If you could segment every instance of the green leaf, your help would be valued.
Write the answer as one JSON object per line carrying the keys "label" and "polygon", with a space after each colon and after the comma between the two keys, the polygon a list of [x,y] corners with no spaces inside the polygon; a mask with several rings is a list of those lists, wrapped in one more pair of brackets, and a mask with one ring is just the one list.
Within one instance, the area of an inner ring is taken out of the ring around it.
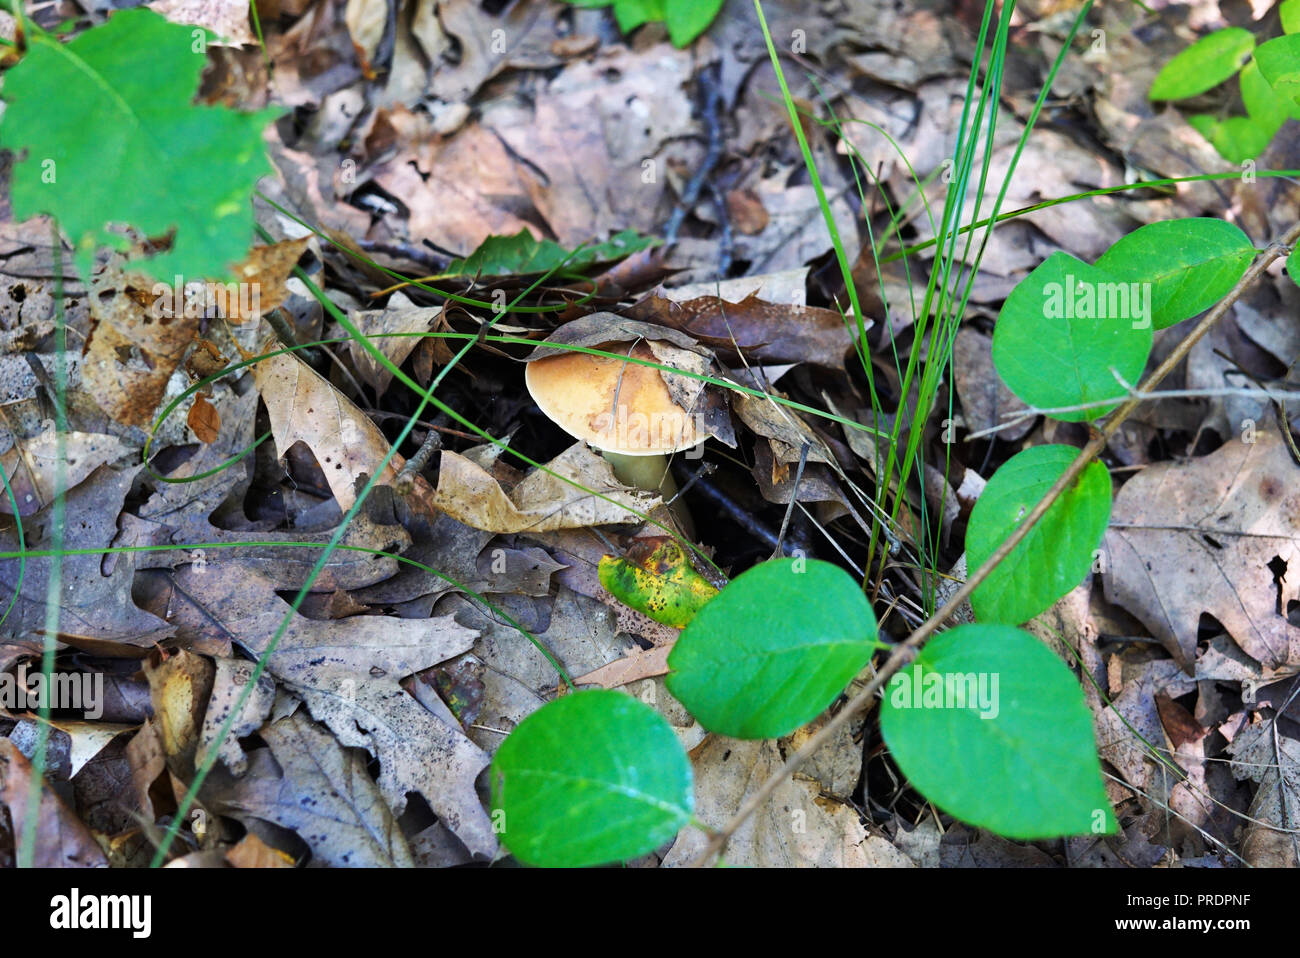
{"label": "green leaf", "polygon": [[1269,40],[1254,51],[1254,58],[1264,79],[1271,85],[1277,95],[1288,103],[1300,102],[1300,32]]}
{"label": "green leaf", "polygon": [[663,22],[666,14],[664,0],[615,0],[614,5],[615,17],[621,31],[625,34],[648,22]]}
{"label": "green leaf", "polygon": [[644,854],[672,838],[690,819],[694,803],[690,762],[670,725],[658,713],[622,691],[596,690],[573,693],[547,704],[523,720],[498,748],[491,767],[493,820],[502,828],[502,841],[521,863],[553,867],[578,867],[625,860]]}
{"label": "green leaf", "polygon": [[1239,68],[1255,47],[1255,38],[1246,28],[1230,27],[1207,35],[1171,59],[1155,78],[1149,93],[1150,100],[1180,100],[1203,93],[1231,77]]}
{"label": "green leaf", "polygon": [[1260,124],[1262,128],[1270,130],[1269,139],[1279,129],[1288,117],[1300,118],[1300,105],[1279,97],[1260,71],[1257,63],[1253,60],[1243,68],[1239,77],[1243,102],[1248,114]]}
{"label": "green leaf", "polygon": [[[1153,341],[1146,292],[1062,252],[1054,253],[1015,287],[1004,304],[994,329],[993,360],[1005,384],[1025,403],[1040,408],[1065,407],[1126,396],[1125,390],[1112,373],[1112,367],[1129,383],[1135,383],[1142,372]],[[1092,420],[1105,414],[1112,406],[1052,414],[1066,421]]]}
{"label": "green leaf", "polygon": [[707,29],[722,8],[724,0],[666,0],[666,22],[671,42],[679,48],[685,47]]}
{"label": "green leaf", "polygon": [[827,707],[868,663],[878,645],[875,615],[857,583],[839,567],[819,560],[781,559],[760,564],[737,577],[695,615],[668,656],[667,689],[711,732],[747,739],[778,738],[807,723]]}
{"label": "green leaf", "polygon": [[221,106],[196,106],[191,104],[206,57],[193,39],[193,27],[173,24],[149,9],[139,8],[115,12],[107,24],[87,30],[67,44],[36,33],[24,58],[5,74],[3,94],[8,105],[0,125],[0,146],[27,155],[13,166],[12,203],[16,220],[48,212],[74,242],[77,267],[84,278],[89,277],[97,244],[126,249],[126,238],[105,228],[108,223],[128,223],[150,238],[176,231],[172,247],[138,264],[156,278],[171,282],[178,273],[187,280],[225,278],[231,266],[247,257],[254,223],[249,197],[258,178],[271,171],[261,140],[261,130],[280,110],[238,113]]}
{"label": "green leaf", "polygon": [[[971,605],[978,619],[1015,625],[1032,619],[1077,585],[1087,574],[1107,526],[1111,505],[1111,481],[1105,465],[1095,460],[1086,467],[1077,481],[1054,502],[1039,522],[971,595]],[[997,470],[977,500],[970,517],[966,537],[967,569],[973,571],[987,560],[1067,469],[1079,450],[1065,445],[1034,446],[1012,457]]]}
{"label": "green leaf", "polygon": [[570,269],[616,260],[660,243],[656,237],[640,237],[634,229],[622,231],[603,243],[583,247],[576,254],[551,240],[536,240],[527,229],[512,236],[488,236],[470,256],[450,262],[444,276],[515,276],[531,273],[542,273],[561,266]]}
{"label": "green leaf", "polygon": [[1078,684],[1070,670],[1034,636],[1007,625],[961,625],[936,637],[921,650],[913,666],[893,676],[884,695],[880,720],[883,737],[901,771],[925,797],[959,819],[1012,838],[1027,839],[1114,832],[1117,825],[1103,786],[1090,713]]}
{"label": "green leaf", "polygon": [[1300,247],[1295,247],[1288,256],[1286,263],[1286,267],[1288,274],[1297,285],[1300,286]]}
{"label": "green leaf", "polygon": [[1223,298],[1246,271],[1255,254],[1255,249],[1249,238],[1235,225],[1216,218],[1185,218],[1154,223],[1138,228],[1115,243],[1097,260],[1096,267],[1123,281],[1150,284],[1149,304],[1154,328],[1162,329],[1198,314]]}
{"label": "green leaf", "polygon": [[1188,117],[1188,123],[1209,142],[1223,159],[1231,163],[1239,164],[1256,157],[1266,149],[1276,129],[1268,127],[1250,117],[1230,117],[1222,119],[1209,115],[1199,114]]}
{"label": "green leaf", "polygon": [[1286,34],[1300,33],[1300,0],[1284,0],[1279,7],[1279,12],[1283,29]]}

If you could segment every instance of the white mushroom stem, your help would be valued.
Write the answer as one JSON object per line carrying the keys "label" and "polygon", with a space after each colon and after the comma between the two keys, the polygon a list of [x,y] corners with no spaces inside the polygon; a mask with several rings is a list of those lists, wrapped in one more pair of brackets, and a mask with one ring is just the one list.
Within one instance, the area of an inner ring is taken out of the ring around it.
{"label": "white mushroom stem", "polygon": [[690,538],[694,538],[695,530],[691,515],[683,500],[673,501],[679,490],[670,471],[668,455],[633,456],[602,450],[602,455],[610,464],[617,479],[624,484],[648,492],[656,493],[668,507],[682,532]]}
{"label": "white mushroom stem", "polygon": [[666,455],[636,456],[606,451],[601,454],[612,465],[615,476],[624,484],[645,491],[658,493],[666,502],[676,494],[677,490]]}

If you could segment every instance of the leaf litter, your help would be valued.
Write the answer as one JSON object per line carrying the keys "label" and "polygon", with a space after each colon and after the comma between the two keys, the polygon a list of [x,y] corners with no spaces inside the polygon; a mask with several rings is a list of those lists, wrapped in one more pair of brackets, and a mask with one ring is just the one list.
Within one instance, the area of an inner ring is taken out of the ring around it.
{"label": "leaf litter", "polygon": [[[859,328],[829,254],[831,247],[746,4],[734,5],[693,48],[677,50],[655,24],[621,38],[604,12],[543,2],[402,4],[344,3],[260,5],[274,79],[233,69],[239,53],[259,61],[244,19],[182,3],[153,5],[176,22],[205,22],[228,39],[216,102],[300,108],[303,122],[271,126],[265,196],[342,243],[350,255],[258,200],[257,221],[281,243],[258,248],[242,276],[261,290],[259,309],[216,304],[211,284],[193,292],[201,309],[153,315],[152,282],[113,257],[82,278],[62,256],[69,352],[56,355],[48,222],[5,224],[0,301],[0,465],[15,494],[26,549],[48,549],[57,483],[65,494],[62,573],[57,661],[113,674],[118,713],[90,723],[58,717],[38,813],[38,865],[142,865],[204,760],[216,761],[173,850],[180,865],[253,867],[483,864],[502,854],[482,798],[488,760],[512,727],[567,689],[556,664],[580,687],[621,688],[662,713],[692,755],[700,821],[718,828],[801,739],[746,744],[707,734],[667,693],[662,680],[677,630],[610,596],[597,569],[643,549],[663,498],[623,486],[603,459],[546,423],[522,389],[522,365],[543,342],[596,347],[643,338],[667,345],[658,361],[866,423],[874,420],[861,357],[893,392],[884,425],[910,406],[891,364],[916,338],[911,288],[924,283],[933,255],[876,266],[865,238],[889,225],[869,192],[861,204],[847,156],[855,149],[890,197],[908,200],[904,231],[914,245],[934,235],[917,194],[939,203],[977,24],[867,0],[833,10],[775,0],[763,6],[777,36],[804,30],[822,85],[789,71],[796,103],[846,119],[841,135],[806,125],[866,310]],[[1297,661],[1294,446],[1267,404],[1227,396],[1153,403],[1108,450],[1121,484],[1099,567],[1029,627],[1080,673],[1125,831],[1098,843],[1014,843],[956,824],[901,784],[870,716],[835,739],[732,839],[730,864],[882,867],[1092,863],[1122,866],[1224,861],[1294,865]],[[677,457],[671,469],[697,527],[695,568],[720,581],[784,549],[857,563],[879,447],[866,431],[717,387],[704,460]],[[991,370],[991,320],[1017,280],[1057,249],[1089,262],[1136,225],[1223,208],[1254,238],[1276,235],[1300,206],[1281,181],[1238,179],[1050,206],[1004,224],[989,242],[943,386],[958,432],[993,431],[1022,409]],[[1167,32],[1138,30],[1133,8],[1109,5],[1092,14],[1110,42],[1106,58],[1065,62],[1054,129],[1036,128],[1004,209],[1147,175],[1185,176],[1224,165],[1204,143],[1145,99],[1151,75],[1178,47]],[[931,456],[893,531],[905,551],[942,531],[945,568],[958,567],[960,534],[991,467],[1025,446],[1062,440],[1030,417],[990,438],[952,444],[930,428],[919,439]],[[1267,277],[1170,380],[1173,389],[1292,383],[1297,344],[1281,320],[1297,296],[1282,274]],[[470,336],[480,344],[447,373],[413,436],[378,470],[418,399],[357,340],[264,357],[209,384],[159,423],[165,405],[233,361],[339,333],[292,270],[299,266],[390,362],[426,386]],[[1013,43],[1026,72],[1009,78],[992,169],[1005,170],[1059,37],[1045,3],[1028,3]],[[41,645],[51,561],[0,559],[0,587],[16,598],[3,627],[2,667],[31,665]],[[25,821],[34,722],[5,717],[0,789],[14,825]],[[296,612],[289,601],[369,479],[379,482]],[[888,580],[894,627],[913,624],[928,585],[905,568]],[[67,371],[65,462],[56,470],[52,385],[59,364]],[[690,828],[646,864],[687,864],[705,839]],[[284,621],[285,632],[221,747],[216,738]],[[525,302],[549,311],[501,316],[497,307],[562,261]],[[0,551],[20,551],[13,508],[0,500]],[[712,126],[701,117],[711,83],[725,112]],[[429,279],[395,293],[384,269]],[[668,386],[700,395],[698,380],[664,371]],[[1158,333],[1153,363],[1184,333]],[[488,438],[504,439],[544,468],[518,460]],[[692,175],[711,162],[705,190],[690,193]],[[654,245],[677,210],[675,244]],[[1297,166],[1280,142],[1271,166]],[[864,125],[878,124],[912,163]]]}

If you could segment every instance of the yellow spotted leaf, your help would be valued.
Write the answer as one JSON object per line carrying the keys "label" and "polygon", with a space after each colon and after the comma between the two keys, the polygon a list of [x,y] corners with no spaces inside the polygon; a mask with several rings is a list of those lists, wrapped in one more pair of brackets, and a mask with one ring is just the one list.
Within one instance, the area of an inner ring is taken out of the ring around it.
{"label": "yellow spotted leaf", "polygon": [[695,570],[684,550],[674,539],[665,536],[640,538],[629,550],[625,559],[607,555],[598,562],[598,577],[604,588],[621,601],[657,622],[676,628],[684,628],[702,607],[718,593],[718,589]]}

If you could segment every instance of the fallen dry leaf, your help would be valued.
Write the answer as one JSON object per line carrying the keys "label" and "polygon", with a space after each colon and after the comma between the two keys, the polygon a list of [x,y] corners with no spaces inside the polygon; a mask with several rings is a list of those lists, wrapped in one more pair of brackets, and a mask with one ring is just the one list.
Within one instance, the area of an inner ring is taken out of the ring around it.
{"label": "fallen dry leaf", "polygon": [[[18,506],[18,514],[24,518],[33,515],[53,501],[58,470],[58,437],[52,424],[49,429],[29,439],[15,439],[8,449],[0,453],[0,468],[4,471]],[[75,487],[101,465],[114,463],[128,452],[126,445],[117,437],[98,433],[66,432],[63,436],[64,443],[63,480],[65,490]],[[8,496],[0,493],[0,513],[12,515],[13,511]]]}
{"label": "fallen dry leaf", "polygon": [[[42,783],[39,793],[39,810],[36,825],[33,865],[40,868],[69,867],[104,867],[109,864],[90,831],[49,787]],[[24,839],[32,769],[28,760],[10,739],[0,739],[0,800],[7,808],[16,847],[21,845]]]}
{"label": "fallen dry leaf", "polygon": [[325,729],[299,712],[264,726],[259,734],[271,748],[253,751],[247,773],[239,779],[218,785],[209,801],[215,810],[240,818],[250,815],[295,831],[310,846],[314,864],[341,867],[411,866],[413,861],[407,844],[378,786],[367,773],[361,753],[344,747]]}
{"label": "fallen dry leaf", "polygon": [[[463,734],[454,719],[445,723],[399,686],[398,681],[470,649],[478,634],[447,616],[425,619],[361,616],[321,622],[292,613],[289,626],[268,662],[268,672],[305,701],[314,718],[325,723],[343,745],[364,748],[380,761],[378,785],[394,814],[401,815],[409,792],[420,792],[433,810],[474,854],[491,857],[498,843],[473,786],[489,759]],[[262,655],[291,608],[265,578],[227,562],[197,572],[191,567],[177,572],[180,595],[189,598],[188,604],[177,600],[175,621],[193,628],[216,623],[252,655]]]}
{"label": "fallen dry leaf", "polygon": [[434,503],[458,521],[472,527],[498,533],[539,532],[596,525],[634,522],[661,503],[659,496],[628,489],[618,482],[609,463],[582,443],[577,443],[544,465],[561,479],[537,468],[507,493],[490,473],[466,457],[450,451],[443,451]]}
{"label": "fallen dry leaf", "polygon": [[[362,476],[372,476],[391,447],[381,431],[367,416],[327,381],[294,355],[282,354],[261,361],[254,366],[255,381],[268,411],[278,454],[283,457],[295,442],[303,441],[312,451],[340,508],[347,511],[356,500],[356,480]],[[391,485],[405,459],[395,454],[380,477],[382,483]],[[426,481],[416,475],[413,498],[425,496],[430,490]]]}
{"label": "fallen dry leaf", "polygon": [[1154,464],[1130,479],[1117,494],[1104,544],[1107,565],[1104,580],[1106,597],[1135,615],[1189,673],[1195,657],[1200,616],[1204,611],[1214,616],[1246,653],[1269,668],[1300,662],[1300,629],[1288,622],[1288,603],[1300,599],[1300,498],[1296,493],[1300,471],[1281,438],[1271,430],[1259,429],[1252,444],[1235,438],[1210,455],[1188,461]]}

